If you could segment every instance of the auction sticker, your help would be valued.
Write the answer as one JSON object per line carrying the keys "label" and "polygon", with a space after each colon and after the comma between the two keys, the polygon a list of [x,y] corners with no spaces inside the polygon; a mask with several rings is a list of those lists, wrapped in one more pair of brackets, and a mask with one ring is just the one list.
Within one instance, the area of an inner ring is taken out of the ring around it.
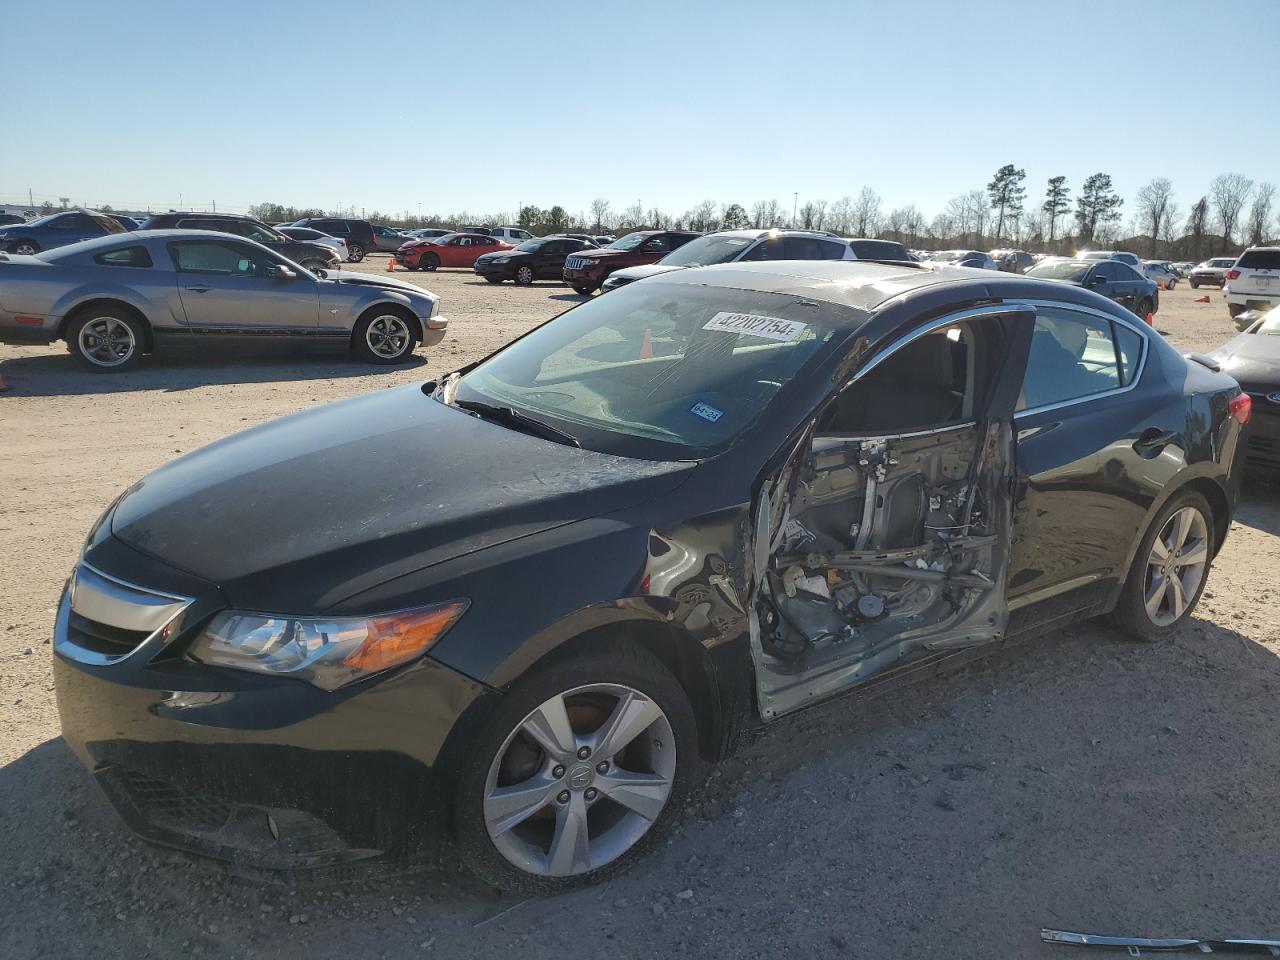
{"label": "auction sticker", "polygon": [[718,312],[703,326],[704,330],[743,334],[781,342],[789,342],[797,340],[806,328],[806,324],[802,322],[760,315],[742,313]]}

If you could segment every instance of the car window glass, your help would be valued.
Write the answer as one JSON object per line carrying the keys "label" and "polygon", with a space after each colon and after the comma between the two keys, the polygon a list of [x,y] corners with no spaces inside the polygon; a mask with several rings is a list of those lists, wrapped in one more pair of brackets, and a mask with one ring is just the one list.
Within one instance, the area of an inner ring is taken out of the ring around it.
{"label": "car window glass", "polygon": [[1120,387],[1122,382],[1110,321],[1054,308],[1041,308],[1037,316],[1017,410],[1024,410],[1084,398]]}
{"label": "car window glass", "polygon": [[665,252],[671,249],[670,238],[666,236],[658,236],[650,239],[644,245],[645,251],[656,251]]}
{"label": "car window glass", "polygon": [[58,219],[54,222],[53,226],[58,229],[82,229],[88,225],[88,218],[79,214],[71,214]]}
{"label": "car window glass", "polygon": [[1236,266],[1243,268],[1274,270],[1280,270],[1280,250],[1264,249],[1251,249],[1245,251],[1241,256]]}
{"label": "car window glass", "polygon": [[237,232],[257,242],[267,244],[278,242],[278,237],[273,233],[258,225],[244,221],[236,221],[243,228]]}
{"label": "car window glass", "polygon": [[1094,269],[1094,276],[1099,277],[1108,282],[1112,282],[1119,279],[1119,272],[1114,264],[1110,262],[1101,262]]}
{"label": "car window glass", "polygon": [[143,267],[151,267],[153,262],[146,248],[142,246],[131,246],[98,254],[94,259],[97,264],[108,266]]}
{"label": "car window glass", "polygon": [[1138,369],[1144,343],[1144,339],[1139,333],[1120,323],[1112,323],[1113,330],[1116,340],[1116,346],[1120,364],[1120,379],[1122,385],[1127,386],[1132,383]]}
{"label": "car window glass", "polygon": [[842,256],[842,250],[837,246],[812,237],[785,237],[782,243],[782,258],[790,260],[818,260],[836,258]]}
{"label": "car window glass", "polygon": [[174,244],[170,246],[176,268],[181,272],[211,273],[232,276],[264,276],[267,267],[272,265],[271,261],[254,255],[253,251],[235,244],[215,241],[205,242],[194,241]]}
{"label": "car window glass", "polygon": [[783,243],[781,238],[771,237],[760,242],[742,257],[742,261],[762,261],[783,259]]}

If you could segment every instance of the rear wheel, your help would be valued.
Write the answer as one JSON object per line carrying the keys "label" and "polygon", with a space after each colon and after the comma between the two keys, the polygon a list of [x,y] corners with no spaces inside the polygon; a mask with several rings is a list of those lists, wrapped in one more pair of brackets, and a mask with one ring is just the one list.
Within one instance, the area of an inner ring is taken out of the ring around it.
{"label": "rear wheel", "polygon": [[1196,280],[1192,279],[1188,281],[1191,288],[1194,289],[1198,289],[1199,284]]}
{"label": "rear wheel", "polygon": [[384,305],[368,310],[357,323],[352,335],[352,347],[357,356],[366,362],[383,365],[395,364],[405,362],[412,354],[417,341],[416,322],[403,313]]}
{"label": "rear wheel", "polygon": [[1194,491],[1186,490],[1174,495],[1157,516],[1141,542],[1114,614],[1117,623],[1133,640],[1154,641],[1166,638],[1192,613],[1204,588],[1214,550],[1212,512],[1204,498]]}
{"label": "rear wheel", "polygon": [[622,867],[655,841],[679,810],[698,768],[696,723],[687,696],[675,677],[647,652],[629,645],[612,645],[535,670],[514,687],[470,747],[459,782],[454,814],[459,853],[476,874],[497,888],[546,894],[597,880]]}
{"label": "rear wheel", "polygon": [[365,255],[365,249],[360,243],[348,243],[347,256],[348,262],[358,262],[362,261]]}
{"label": "rear wheel", "polygon": [[14,253],[20,255],[33,255],[39,252],[39,246],[35,242],[23,240],[19,242],[14,249]]}
{"label": "rear wheel", "polygon": [[581,296],[589,296],[593,294],[596,289],[596,286],[576,285],[572,289]]}
{"label": "rear wheel", "polygon": [[519,265],[514,272],[513,279],[515,284],[527,286],[532,284],[535,280],[533,267],[527,265]]}
{"label": "rear wheel", "polygon": [[95,372],[119,372],[133,367],[139,360],[145,338],[142,326],[137,320],[119,308],[105,307],[87,311],[70,323],[65,334],[68,350],[83,364]]}

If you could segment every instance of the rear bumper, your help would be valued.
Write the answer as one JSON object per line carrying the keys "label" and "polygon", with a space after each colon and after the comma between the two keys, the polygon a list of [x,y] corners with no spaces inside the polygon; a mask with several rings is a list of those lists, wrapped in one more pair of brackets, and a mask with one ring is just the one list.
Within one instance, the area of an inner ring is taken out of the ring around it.
{"label": "rear bumper", "polygon": [[455,772],[461,719],[485,714],[495,697],[479,684],[430,659],[341,691],[325,692],[301,682],[206,667],[184,660],[176,650],[191,638],[185,625],[166,648],[146,662],[86,663],[74,658],[75,634],[69,628],[69,599],[63,596],[55,629],[54,681],[63,735],[128,825],[149,841],[259,870],[348,869],[367,861],[383,864],[429,864],[438,859]]}
{"label": "rear bumper", "polygon": [[58,326],[59,318],[46,315],[0,315],[0,343],[25,345],[49,343],[59,339]]}
{"label": "rear bumper", "polygon": [[1280,290],[1264,293],[1236,293],[1228,286],[1224,288],[1226,303],[1245,306],[1249,308],[1267,310],[1280,304]]}

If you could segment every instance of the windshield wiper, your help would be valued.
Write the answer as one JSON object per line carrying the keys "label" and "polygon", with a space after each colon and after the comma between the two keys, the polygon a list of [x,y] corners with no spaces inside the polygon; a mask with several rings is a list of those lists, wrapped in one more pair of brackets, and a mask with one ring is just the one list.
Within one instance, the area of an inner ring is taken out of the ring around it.
{"label": "windshield wiper", "polygon": [[509,406],[491,404],[480,401],[462,400],[455,400],[454,406],[470,411],[488,419],[503,423],[518,430],[556,442],[580,448],[582,444],[576,437],[536,418],[523,413]]}

